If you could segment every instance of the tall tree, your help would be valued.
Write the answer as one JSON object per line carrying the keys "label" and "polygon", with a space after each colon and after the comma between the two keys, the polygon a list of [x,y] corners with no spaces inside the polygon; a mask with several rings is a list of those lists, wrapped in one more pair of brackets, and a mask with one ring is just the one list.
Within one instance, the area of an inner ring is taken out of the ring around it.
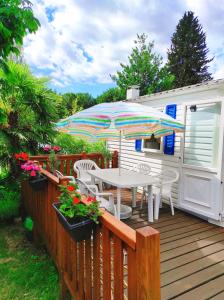
{"label": "tall tree", "polygon": [[23,38],[28,34],[26,33],[31,33],[36,32],[40,24],[38,20],[34,17],[32,9],[32,3],[28,0],[1,0],[0,3],[0,61],[7,59],[10,54],[14,54],[19,55],[21,47],[23,44]]}
{"label": "tall tree", "polygon": [[125,92],[129,86],[134,85],[139,85],[140,91],[140,95],[150,94],[156,92],[166,90],[172,88],[172,84],[174,79],[174,76],[170,74],[168,69],[166,65],[162,67],[162,57],[159,55],[153,52],[154,42],[148,42],[146,34],[137,35],[137,40],[134,41],[136,45],[132,50],[131,54],[128,58],[128,65],[120,63],[122,70],[118,71],[116,75],[111,76],[121,90]]}
{"label": "tall tree", "polygon": [[117,101],[124,100],[126,96],[124,91],[117,87],[113,87],[115,88],[111,88],[104,92],[96,98],[96,102],[98,103],[109,102],[113,102]]}
{"label": "tall tree", "polygon": [[202,27],[199,23],[198,18],[194,16],[194,13],[190,11],[184,13],[184,15],[177,25],[176,30],[172,37],[172,41],[170,49],[168,51],[168,62],[169,68],[171,72],[175,77],[174,86],[177,87],[175,88],[198,83],[212,79],[211,75],[208,71],[208,63],[214,60],[207,57],[209,50],[206,45],[206,35],[203,31]]}

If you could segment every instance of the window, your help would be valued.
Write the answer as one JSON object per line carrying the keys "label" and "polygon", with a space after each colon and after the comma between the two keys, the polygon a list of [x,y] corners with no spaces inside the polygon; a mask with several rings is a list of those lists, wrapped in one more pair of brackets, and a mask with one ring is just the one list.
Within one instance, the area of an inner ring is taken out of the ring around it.
{"label": "window", "polygon": [[143,140],[143,149],[141,149],[145,152],[159,152],[159,153],[163,151],[163,145],[162,138],[156,138],[153,136],[149,139],[147,139]]}
{"label": "window", "polygon": [[192,105],[186,105],[186,125],[185,132],[184,155],[184,164],[196,166],[215,168],[217,167],[217,161],[219,145],[220,116],[221,110],[221,106],[220,102],[216,103],[212,103]]}

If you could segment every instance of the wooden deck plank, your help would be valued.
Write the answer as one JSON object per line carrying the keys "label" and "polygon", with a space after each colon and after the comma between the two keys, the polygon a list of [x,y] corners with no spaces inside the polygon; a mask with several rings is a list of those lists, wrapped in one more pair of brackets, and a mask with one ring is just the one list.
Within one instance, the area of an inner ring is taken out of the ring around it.
{"label": "wooden deck plank", "polygon": [[184,294],[174,299],[179,300],[200,299],[211,299],[216,300],[218,299],[223,300],[224,298],[224,275],[214,279],[207,283],[202,285],[195,289],[189,292]]}
{"label": "wooden deck plank", "polygon": [[164,262],[161,265],[161,273],[163,273],[176,268],[180,266],[184,265],[201,258],[201,257],[205,257],[209,255],[219,251],[224,250],[224,241],[221,241],[203,248],[202,249],[200,248],[196,250],[191,252],[174,258]]}
{"label": "wooden deck plank", "polygon": [[224,261],[222,261],[212,266],[198,272],[186,277],[176,281],[173,283],[165,286],[161,288],[162,299],[169,299],[188,291],[201,285],[212,280],[213,279],[219,276],[224,274]]}
{"label": "wooden deck plank", "polygon": [[206,225],[206,224],[199,222],[199,223],[188,226],[168,232],[164,233],[161,233],[161,244],[162,244],[174,241],[184,237],[191,236],[192,234],[199,233],[205,231],[210,228],[214,228],[213,225],[209,224]]}
{"label": "wooden deck plank", "polygon": [[205,231],[199,233],[193,234],[190,236],[184,237],[174,241],[167,243],[162,244],[161,247],[161,252],[163,252],[178,248],[184,245],[190,244],[194,242],[198,242],[202,240],[206,240],[207,242],[208,238],[209,238],[218,234],[223,234],[224,237],[224,231],[220,228],[210,228]]}
{"label": "wooden deck plank", "polygon": [[210,298],[210,300],[223,300],[224,298],[224,291],[221,292]]}
{"label": "wooden deck plank", "polygon": [[220,234],[210,235],[207,239],[203,239],[187,244],[188,245],[183,244],[183,246],[176,248],[172,248],[171,250],[163,252],[161,250],[161,262],[165,261],[178,256],[188,253],[197,249],[205,247],[209,245],[214,244],[217,242],[223,241],[224,237],[224,234],[222,233],[218,233]]}
{"label": "wooden deck plank", "polygon": [[164,286],[180,279],[188,276],[194,273],[204,269],[224,260],[224,250],[217,252],[205,257],[201,257],[201,258],[197,260],[184,265],[164,273],[161,276],[161,286]]}

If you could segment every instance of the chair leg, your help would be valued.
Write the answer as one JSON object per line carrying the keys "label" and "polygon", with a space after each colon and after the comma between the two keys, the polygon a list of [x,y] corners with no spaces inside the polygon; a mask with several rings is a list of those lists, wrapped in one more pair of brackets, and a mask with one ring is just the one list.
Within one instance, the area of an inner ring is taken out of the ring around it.
{"label": "chair leg", "polygon": [[99,189],[101,193],[103,190],[103,182],[101,180],[99,183]]}
{"label": "chair leg", "polygon": [[161,199],[161,197],[160,193],[156,193],[155,196],[155,201],[154,214],[155,216],[154,217],[157,221],[159,216],[159,211]]}
{"label": "chair leg", "polygon": [[137,188],[135,187],[133,188],[132,189],[132,207],[136,207],[136,202]]}
{"label": "chair leg", "polygon": [[143,190],[141,198],[141,202],[140,207],[142,210],[144,198],[146,195],[146,193],[144,189]]}
{"label": "chair leg", "polygon": [[172,215],[174,215],[174,208],[172,198],[171,196],[169,197],[171,210]]}

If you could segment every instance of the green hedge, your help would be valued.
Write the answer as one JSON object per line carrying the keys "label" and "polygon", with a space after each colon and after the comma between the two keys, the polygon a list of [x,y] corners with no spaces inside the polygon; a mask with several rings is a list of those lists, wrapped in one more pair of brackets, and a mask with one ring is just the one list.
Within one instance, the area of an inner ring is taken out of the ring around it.
{"label": "green hedge", "polygon": [[68,134],[63,133],[59,133],[54,141],[56,146],[57,145],[61,147],[61,153],[68,154],[78,154],[83,152],[90,153],[97,152],[101,153],[106,157],[104,158],[108,158],[111,156],[110,152],[107,148],[106,143],[105,141],[91,142],[72,136]]}
{"label": "green hedge", "polygon": [[11,184],[6,181],[5,183],[4,181],[4,185],[0,185],[0,221],[5,220],[11,219],[12,218],[18,216],[19,212],[20,200],[20,196],[18,184],[15,183]]}

